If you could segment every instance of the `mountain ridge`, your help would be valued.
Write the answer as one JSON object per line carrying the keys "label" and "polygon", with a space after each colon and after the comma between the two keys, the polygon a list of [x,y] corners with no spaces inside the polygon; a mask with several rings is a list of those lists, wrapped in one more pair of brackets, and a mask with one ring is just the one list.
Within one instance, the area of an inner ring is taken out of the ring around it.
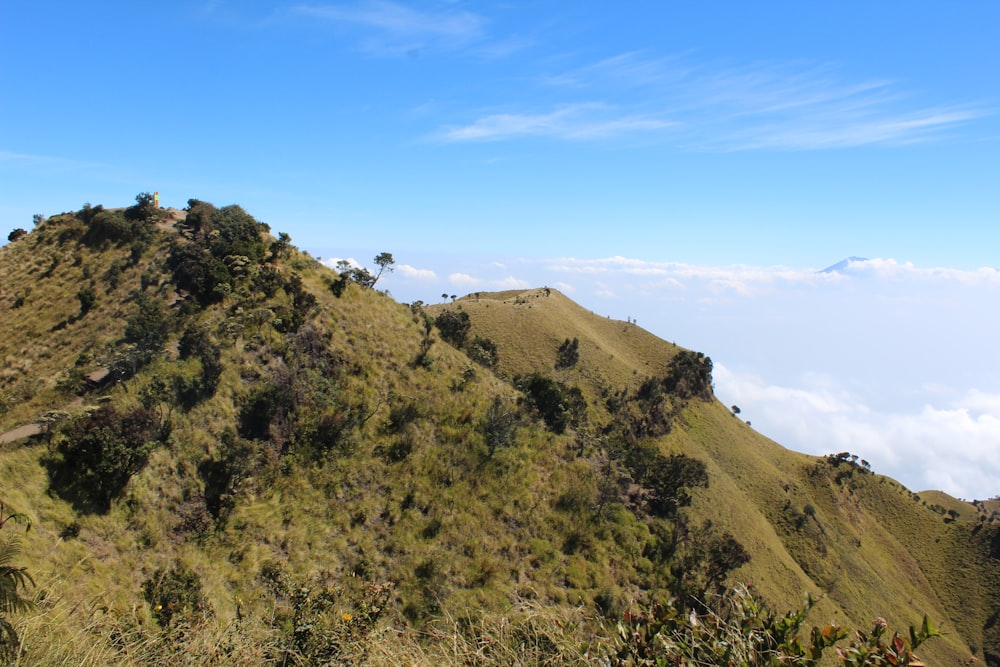
{"label": "mountain ridge", "polygon": [[[276,567],[290,580],[323,571],[341,586],[358,587],[358,577],[392,581],[401,617],[420,625],[445,610],[503,608],[513,596],[614,611],[638,594],[676,585],[690,574],[670,572],[676,558],[735,538],[750,559],[725,571],[725,581],[749,581],[779,607],[794,607],[806,591],[820,598],[815,614],[862,625],[877,615],[902,628],[928,613],[952,633],[920,653],[943,661],[996,655],[997,527],[986,509],[933,493],[929,503],[845,453],[818,458],[792,452],[757,433],[711,395],[710,359],[657,338],[637,325],[595,315],[552,288],[471,294],[446,305],[399,304],[361,281],[327,269],[237,209],[192,201],[188,211],[171,213],[105,209],[58,215],[0,250],[0,302],[8,317],[0,431],[46,416],[46,428],[34,441],[6,443],[0,451],[0,497],[31,516],[35,526],[24,543],[43,573],[76,572],[74,562],[94,563],[81,580],[109,609],[142,606],[142,583],[182,562],[202,580],[207,602],[221,618],[256,617]],[[58,485],[60,466],[97,412],[111,408],[124,415],[144,410],[168,431],[102,511],[75,499],[82,490]],[[655,468],[670,463],[691,480],[665,498]],[[106,367],[115,380],[100,387],[85,387],[84,377]],[[68,408],[78,396],[93,409]],[[691,461],[704,465],[705,486]],[[54,582],[48,594],[68,595]],[[233,597],[246,600],[234,613]]]}

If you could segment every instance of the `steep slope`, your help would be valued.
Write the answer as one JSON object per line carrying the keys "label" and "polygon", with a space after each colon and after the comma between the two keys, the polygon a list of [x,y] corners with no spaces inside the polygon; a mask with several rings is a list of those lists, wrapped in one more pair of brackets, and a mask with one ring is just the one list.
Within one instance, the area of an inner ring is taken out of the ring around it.
{"label": "steep slope", "polygon": [[[54,217],[0,250],[0,303],[7,335],[0,339],[0,433],[39,422],[40,434],[0,444],[0,499],[33,520],[23,548],[41,606],[18,627],[36,664],[174,664],[174,659],[233,664],[319,660],[329,650],[371,632],[388,606],[395,610],[394,637],[421,627],[430,638],[445,618],[462,618],[463,633],[491,614],[515,613],[529,604],[556,620],[575,613],[584,634],[597,635],[637,598],[673,595],[689,601],[713,595],[729,580],[749,581],[780,608],[797,606],[806,592],[828,594],[815,611],[817,624],[833,618],[864,626],[879,614],[901,628],[928,614],[952,633],[920,653],[943,662],[995,647],[997,528],[981,508],[946,513],[957,501],[939,498],[929,505],[847,458],[818,459],[790,452],[757,434],[711,397],[710,360],[657,338],[636,326],[591,314],[552,289],[472,295],[447,306],[405,306],[374,290],[370,274],[335,274],[235,206],[219,208],[193,199],[186,211],[156,211],[140,196],[130,209],[90,208]],[[533,635],[512,640],[593,665],[600,658],[575,645],[569,652]],[[386,664],[399,664],[402,653],[387,653]],[[489,632],[471,641],[481,653]]]}
{"label": "steep slope", "polygon": [[[941,623],[950,634],[935,647],[926,648],[927,657],[945,661],[987,647],[989,660],[996,660],[1000,565],[996,557],[997,527],[984,508],[936,493],[922,499],[892,480],[873,473],[849,452],[820,459],[791,452],[753,431],[716,400],[688,402],[672,430],[660,438],[661,446],[707,462],[709,487],[695,489],[691,513],[696,520],[708,520],[734,534],[753,558],[731,576],[752,583],[780,605],[793,607],[804,592],[826,595],[816,615],[844,619],[858,626],[874,616],[884,616],[892,626],[906,626],[926,614]],[[469,340],[477,336],[496,341],[499,373],[510,378],[539,372],[579,389],[588,397],[590,415],[605,429],[611,418],[606,402],[610,387],[639,386],[650,376],[662,376],[677,348],[654,337],[633,324],[610,320],[586,311],[553,289],[471,295],[452,303],[428,308],[434,314],[460,311],[469,314]],[[578,338],[579,359],[570,367],[560,363],[560,344]]]}

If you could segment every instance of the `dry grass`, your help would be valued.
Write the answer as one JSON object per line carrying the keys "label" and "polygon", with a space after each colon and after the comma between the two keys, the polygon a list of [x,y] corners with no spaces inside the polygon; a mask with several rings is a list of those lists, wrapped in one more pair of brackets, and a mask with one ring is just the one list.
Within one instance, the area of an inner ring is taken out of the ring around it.
{"label": "dry grass", "polygon": [[[317,461],[287,455],[240,481],[229,518],[198,534],[183,529],[182,515],[207,487],[199,466],[219,456],[224,432],[236,424],[241,400],[280,364],[287,338],[270,324],[236,327],[232,335],[218,333],[240,318],[229,301],[191,316],[219,339],[224,369],[216,395],[188,410],[172,410],[173,434],[105,515],[83,515],[48,491],[44,444],[8,443],[0,453],[0,497],[32,517],[35,527],[25,540],[25,559],[45,596],[37,614],[18,619],[31,664],[253,664],[271,661],[282,639],[272,622],[275,600],[262,589],[261,569],[276,563],[298,582],[322,572],[339,581],[349,599],[363,579],[395,582],[394,615],[373,634],[365,664],[474,665],[596,664],[591,646],[606,635],[594,617],[596,596],[609,596],[623,604],[656,576],[644,553],[650,528],[622,505],[597,522],[591,509],[597,486],[595,469],[572,433],[557,437],[526,419],[513,446],[487,458],[479,424],[495,395],[514,403],[517,393],[504,379],[537,371],[583,390],[596,437],[609,416],[602,396],[662,373],[678,348],[633,325],[590,313],[552,289],[473,295],[426,311],[461,308],[471,316],[472,334],[492,338],[501,352],[497,373],[481,368],[431,332],[428,364],[416,364],[426,337],[422,316],[384,295],[352,286],[336,299],[327,287],[331,272],[294,250],[282,270],[296,271],[318,299],[312,318],[344,368],[339,395],[366,414],[349,451]],[[1000,595],[1000,573],[989,549],[974,506],[935,494],[919,501],[892,481],[868,473],[840,483],[821,460],[794,453],[762,437],[717,402],[693,402],[658,445],[663,452],[681,452],[706,462],[711,486],[694,491],[691,522],[709,521],[735,535],[753,557],[735,576],[752,583],[779,608],[797,607],[804,592],[830,593],[814,613],[854,626],[880,615],[902,628],[927,614],[953,634],[929,647],[927,657],[943,661],[990,640],[983,631]],[[0,345],[3,431],[72,400],[57,384],[71,371],[97,368],[120,339],[131,306],[126,299],[145,273],[159,276],[153,293],[171,299],[159,267],[172,231],[162,228],[143,264],[124,270],[116,288],[100,289],[97,307],[79,320],[77,293],[85,271],[97,281],[129,251],[111,246],[98,252],[58,238],[62,224],[56,219],[0,251],[0,302],[10,326]],[[153,571],[180,559],[198,574],[213,614],[170,639],[153,625],[140,588]],[[153,378],[186,372],[176,360],[176,333],[165,355],[124,385],[102,390],[115,405],[132,405]],[[559,344],[575,337],[580,339],[580,361],[570,369],[555,370]],[[948,523],[924,502],[956,510],[959,520]],[[393,426],[389,417],[395,409],[410,421]],[[288,305],[281,292],[267,306]],[[237,623],[236,600],[243,600],[242,620]],[[78,536],[60,536],[75,523]]]}

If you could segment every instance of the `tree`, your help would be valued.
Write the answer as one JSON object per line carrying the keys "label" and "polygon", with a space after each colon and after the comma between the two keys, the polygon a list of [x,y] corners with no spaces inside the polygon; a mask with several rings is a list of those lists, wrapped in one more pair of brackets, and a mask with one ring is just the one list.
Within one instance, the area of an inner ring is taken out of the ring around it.
{"label": "tree", "polygon": [[45,215],[38,213],[33,214],[33,223],[36,227],[44,223],[47,219]]}
{"label": "tree", "polygon": [[557,434],[563,433],[569,425],[578,422],[586,412],[586,403],[578,387],[569,387],[535,372],[531,377],[515,378],[515,386],[524,393],[526,402],[537,411],[549,430]]}
{"label": "tree", "polygon": [[517,417],[513,409],[500,397],[496,397],[488,410],[480,428],[487,446],[487,456],[491,458],[497,449],[507,448],[514,444],[516,439]]}
{"label": "tree", "polygon": [[392,272],[395,261],[391,253],[383,252],[374,257],[375,264],[379,266],[379,270],[372,280],[371,285],[373,288],[374,285],[385,271]]}
{"label": "tree", "polygon": [[27,235],[27,231],[22,228],[18,228],[11,231],[8,236],[8,242],[14,242],[26,235]]}
{"label": "tree", "polygon": [[132,221],[147,221],[151,219],[156,215],[157,211],[153,195],[147,192],[142,192],[137,195],[135,199],[136,203],[134,206],[130,207],[125,210],[125,219]]}
{"label": "tree", "polygon": [[170,331],[172,322],[165,305],[160,299],[150,296],[146,293],[139,293],[136,297],[137,311],[127,318],[124,337],[125,342],[134,344],[143,362],[151,360],[164,346]]}

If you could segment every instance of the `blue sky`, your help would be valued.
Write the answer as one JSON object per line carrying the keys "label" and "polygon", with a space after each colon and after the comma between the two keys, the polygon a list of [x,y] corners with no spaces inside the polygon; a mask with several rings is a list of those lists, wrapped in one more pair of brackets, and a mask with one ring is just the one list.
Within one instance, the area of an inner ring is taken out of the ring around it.
{"label": "blue sky", "polygon": [[[940,488],[969,499],[1000,494],[1000,365],[991,344],[998,325],[997,251],[1000,246],[1000,93],[997,2],[628,2],[198,2],[16,2],[0,1],[0,228],[30,227],[30,216],[77,209],[85,202],[126,206],[138,192],[158,190],[165,204],[180,207],[191,197],[242,207],[327,261],[392,252],[400,265],[384,284],[402,302],[504,287],[552,284],[595,312],[632,318],[661,337],[704,351],[716,359],[718,396],[741,406],[756,428],[793,448],[814,453],[852,450],[915,489]],[[836,275],[815,272],[848,256],[869,257]]]}

